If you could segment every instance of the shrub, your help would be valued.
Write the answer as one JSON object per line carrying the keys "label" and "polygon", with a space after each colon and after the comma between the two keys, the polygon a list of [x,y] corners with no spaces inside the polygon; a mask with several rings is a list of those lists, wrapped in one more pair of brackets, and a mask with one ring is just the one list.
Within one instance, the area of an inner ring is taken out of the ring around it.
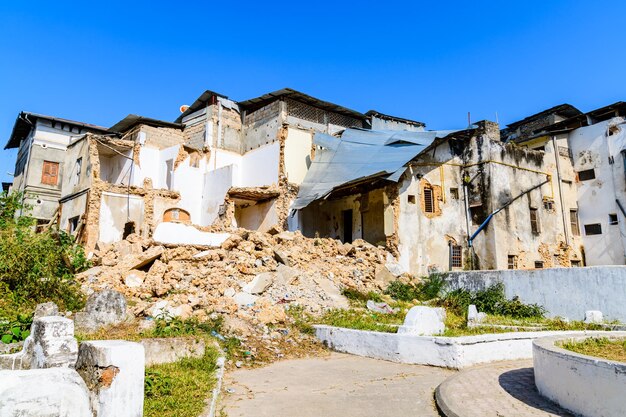
{"label": "shrub", "polygon": [[219,314],[215,319],[211,319],[201,322],[195,318],[183,319],[176,317],[170,317],[166,315],[163,315],[156,318],[154,328],[150,330],[150,336],[155,337],[175,337],[180,336],[219,333],[221,329],[223,321],[223,317]]}
{"label": "shrub", "polygon": [[545,314],[545,308],[536,304],[525,304],[520,301],[518,297],[508,300],[505,295],[504,286],[502,283],[496,283],[483,290],[472,292],[465,289],[458,289],[448,292],[443,298],[440,303],[442,306],[458,315],[466,316],[469,305],[474,303],[479,311],[489,314],[500,315],[515,318],[542,318]]}
{"label": "shrub", "polygon": [[[80,309],[84,303],[84,297],[74,279],[74,273],[81,271],[89,266],[82,247],[74,242],[71,236],[53,227],[47,229],[37,234],[34,229],[34,220],[28,216],[29,208],[22,205],[20,193],[1,193],[0,198],[0,291],[3,295],[3,299],[0,303],[0,315],[13,315],[15,311],[26,306],[32,307],[39,302],[54,301],[62,308],[73,310]],[[26,215],[15,217],[22,208]]]}
{"label": "shrub", "polygon": [[18,314],[16,320],[11,321],[7,320],[0,320],[0,341],[6,344],[23,341],[30,335],[30,327],[32,323],[32,316],[30,315]]}
{"label": "shrub", "polygon": [[413,300],[427,301],[439,297],[445,285],[445,274],[432,274],[416,284],[404,283],[398,280],[391,282],[385,291],[385,294],[389,295],[396,300],[409,302]]}

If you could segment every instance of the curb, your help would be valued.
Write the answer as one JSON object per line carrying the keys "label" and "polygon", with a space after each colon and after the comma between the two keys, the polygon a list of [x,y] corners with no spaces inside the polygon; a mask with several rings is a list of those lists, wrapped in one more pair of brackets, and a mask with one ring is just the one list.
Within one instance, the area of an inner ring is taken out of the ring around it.
{"label": "curb", "polygon": [[217,378],[216,386],[214,388],[212,392],[212,397],[209,410],[207,417],[215,417],[217,406],[218,399],[220,394],[223,381],[226,359],[224,352],[221,348],[217,342],[215,344],[220,354],[216,361],[217,370],[216,374]]}
{"label": "curb", "polygon": [[434,396],[435,398],[435,402],[437,409],[442,416],[447,417],[462,417],[453,411],[452,411],[445,401],[445,396],[441,393],[442,389],[445,389],[444,385],[451,379],[455,378],[457,376],[455,375],[442,382],[435,390]]}

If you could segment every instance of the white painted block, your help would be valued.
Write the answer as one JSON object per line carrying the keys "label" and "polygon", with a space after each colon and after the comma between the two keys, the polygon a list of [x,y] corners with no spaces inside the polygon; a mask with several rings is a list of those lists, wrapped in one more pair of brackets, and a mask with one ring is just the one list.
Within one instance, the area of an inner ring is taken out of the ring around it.
{"label": "white painted block", "polygon": [[90,396],[92,409],[95,417],[142,417],[143,413],[144,385],[145,359],[144,347],[138,343],[116,340],[108,340],[104,341],[88,341],[81,344],[76,368],[87,384],[91,391]]}
{"label": "white painted block", "polygon": [[398,332],[400,334],[429,335],[442,334],[445,330],[445,325],[444,323],[446,315],[445,309],[440,307],[414,306],[416,307],[411,308],[405,318],[404,325],[399,327]]}

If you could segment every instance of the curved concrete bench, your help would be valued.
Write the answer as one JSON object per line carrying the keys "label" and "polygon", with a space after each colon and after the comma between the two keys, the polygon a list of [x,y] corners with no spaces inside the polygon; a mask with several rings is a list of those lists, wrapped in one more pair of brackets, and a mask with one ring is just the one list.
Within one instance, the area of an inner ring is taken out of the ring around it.
{"label": "curved concrete bench", "polygon": [[533,355],[535,383],[539,392],[545,397],[578,415],[586,417],[622,417],[626,415],[626,363],[616,362],[579,354],[556,346],[559,342],[570,341],[581,341],[590,337],[606,337],[612,339],[626,339],[626,332],[590,332],[585,335],[573,335],[536,339],[533,343]]}

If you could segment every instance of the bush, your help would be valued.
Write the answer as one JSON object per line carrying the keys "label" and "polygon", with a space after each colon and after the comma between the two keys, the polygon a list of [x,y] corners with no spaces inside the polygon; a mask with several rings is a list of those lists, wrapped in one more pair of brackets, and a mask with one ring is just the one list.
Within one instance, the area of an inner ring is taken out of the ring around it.
{"label": "bush", "polygon": [[483,290],[473,292],[463,289],[458,289],[451,291],[444,296],[440,303],[445,308],[452,311],[457,315],[466,316],[469,305],[474,303],[479,311],[489,314],[506,316],[514,318],[542,318],[545,314],[545,309],[537,304],[525,304],[520,301],[518,297],[508,300],[505,295],[504,286],[502,283],[497,283]]}
{"label": "bush", "polygon": [[195,318],[184,319],[184,320],[177,317],[171,317],[164,315],[156,318],[154,328],[150,330],[150,336],[155,337],[176,337],[181,336],[219,333],[221,329],[223,321],[223,317],[220,315],[215,318],[207,321],[201,322]]}
{"label": "bush", "polygon": [[425,278],[418,284],[404,283],[398,280],[391,282],[385,291],[385,294],[389,295],[396,300],[409,302],[413,300],[426,301],[438,298],[445,285],[445,275],[441,274],[432,274]]}
{"label": "bush", "polygon": [[0,291],[3,296],[0,302],[0,316],[15,315],[16,311],[27,306],[31,308],[39,302],[53,301],[63,308],[76,311],[84,305],[84,297],[74,279],[74,274],[83,270],[89,266],[82,247],[74,242],[73,237],[53,227],[37,234],[34,229],[34,220],[27,215],[16,217],[17,212],[22,208],[28,214],[28,207],[24,207],[21,202],[21,193],[1,193],[0,198]]}

